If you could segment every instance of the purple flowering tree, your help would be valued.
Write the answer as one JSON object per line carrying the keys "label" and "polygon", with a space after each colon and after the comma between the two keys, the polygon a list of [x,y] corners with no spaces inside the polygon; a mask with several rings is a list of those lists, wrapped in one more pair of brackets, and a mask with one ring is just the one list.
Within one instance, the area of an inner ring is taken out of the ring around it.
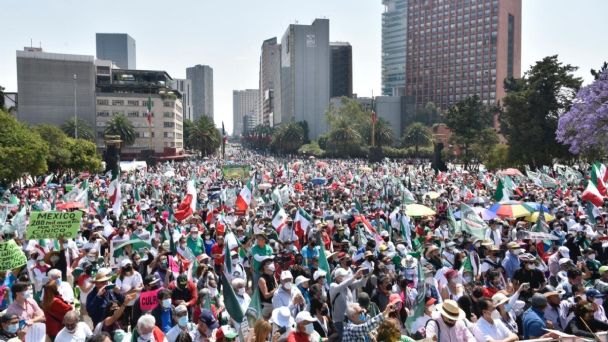
{"label": "purple flowering tree", "polygon": [[604,70],[593,83],[580,89],[575,98],[569,111],[560,116],[556,133],[556,137],[558,141],[569,146],[569,151],[574,154],[605,155],[608,150],[608,70]]}

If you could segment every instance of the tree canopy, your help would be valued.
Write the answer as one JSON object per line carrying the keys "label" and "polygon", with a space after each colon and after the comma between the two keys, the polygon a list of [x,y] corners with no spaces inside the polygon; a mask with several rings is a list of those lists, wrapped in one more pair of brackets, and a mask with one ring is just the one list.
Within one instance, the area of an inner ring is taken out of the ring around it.
{"label": "tree canopy", "polygon": [[136,134],[135,129],[132,122],[123,114],[116,114],[112,119],[107,122],[105,130],[105,135],[119,135],[125,146],[129,146],[135,144]]}
{"label": "tree canopy", "polygon": [[193,124],[190,128],[188,134],[188,145],[200,151],[203,157],[214,154],[221,145],[222,139],[221,135],[212,118],[205,116],[200,116]]}
{"label": "tree canopy", "polygon": [[95,136],[93,130],[86,121],[79,119],[71,118],[65,122],[61,127],[62,131],[69,137],[74,138],[75,136],[75,125],[78,129],[78,138],[91,141],[95,141]]}

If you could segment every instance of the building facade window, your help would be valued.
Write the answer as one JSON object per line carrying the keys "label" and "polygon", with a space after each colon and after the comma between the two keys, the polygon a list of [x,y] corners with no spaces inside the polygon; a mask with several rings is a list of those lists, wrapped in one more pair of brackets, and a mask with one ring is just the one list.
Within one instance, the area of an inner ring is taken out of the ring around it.
{"label": "building facade window", "polygon": [[127,103],[128,106],[139,106],[139,100],[128,100]]}
{"label": "building facade window", "polygon": [[97,105],[109,105],[109,100],[107,99],[97,99]]}
{"label": "building facade window", "polygon": [[171,128],[175,127],[175,123],[173,122],[164,122],[164,127],[167,128]]}
{"label": "building facade window", "polygon": [[132,112],[128,112],[127,116],[130,117],[139,117],[139,112],[137,111],[130,111]]}
{"label": "building facade window", "polygon": [[112,100],[112,106],[124,106],[124,100]]}
{"label": "building facade window", "polygon": [[111,114],[107,111],[99,111],[101,112],[97,112],[97,116],[100,117],[109,117],[110,115]]}

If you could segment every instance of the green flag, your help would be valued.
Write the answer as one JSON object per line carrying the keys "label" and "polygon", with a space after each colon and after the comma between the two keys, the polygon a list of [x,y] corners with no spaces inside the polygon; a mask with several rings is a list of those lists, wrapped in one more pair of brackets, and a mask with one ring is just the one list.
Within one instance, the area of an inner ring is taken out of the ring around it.
{"label": "green flag", "polygon": [[472,236],[477,239],[485,239],[486,231],[489,227],[478,215],[472,208],[463,203],[461,205],[461,224],[462,230],[468,233]]}
{"label": "green flag", "polygon": [[221,279],[223,291],[224,305],[231,318],[238,322],[243,322],[244,313],[243,313],[237,298],[233,288],[232,287],[226,276],[222,276]]}
{"label": "green flag", "polygon": [[469,253],[460,269],[460,273],[469,272],[474,276],[472,277],[476,277],[479,275],[480,271],[480,266],[478,261],[473,257],[471,253]]}
{"label": "green flag", "polygon": [[407,318],[405,323],[406,327],[410,334],[414,334],[416,332],[412,330],[412,325],[418,318],[423,316],[425,307],[426,300],[426,288],[424,278],[424,273],[423,268],[420,262],[418,262],[418,269],[417,290],[416,301],[412,309],[413,313]]}
{"label": "green flag", "polygon": [[600,215],[599,211],[596,206],[592,203],[588,201],[584,201],[585,209],[586,214],[590,223],[594,225],[597,223],[596,217]]}
{"label": "green flag", "polygon": [[494,199],[497,203],[498,202],[509,200],[508,194],[506,193],[506,189],[503,183],[502,179],[499,179],[497,186],[496,191],[494,195]]}
{"label": "green flag", "polygon": [[548,231],[548,227],[545,221],[544,210],[543,206],[541,201],[540,205],[540,209],[538,215],[533,231],[536,232],[542,232],[547,233]]}
{"label": "green flag", "polygon": [[319,237],[318,245],[319,243],[320,248],[318,264],[319,264],[319,269],[325,270],[326,274],[326,279],[328,284],[330,284],[332,280],[331,279],[331,272],[330,268],[325,252],[325,248],[322,240]]}
{"label": "green flag", "polygon": [[254,326],[253,325],[258,318],[261,317],[261,300],[259,288],[260,287],[256,286],[255,290],[246,313],[247,316],[250,321],[250,326]]}
{"label": "green flag", "polygon": [[453,237],[457,232],[461,230],[461,224],[458,223],[455,218],[452,211],[451,207],[448,207],[447,215],[448,221],[448,223],[450,227],[450,235]]}

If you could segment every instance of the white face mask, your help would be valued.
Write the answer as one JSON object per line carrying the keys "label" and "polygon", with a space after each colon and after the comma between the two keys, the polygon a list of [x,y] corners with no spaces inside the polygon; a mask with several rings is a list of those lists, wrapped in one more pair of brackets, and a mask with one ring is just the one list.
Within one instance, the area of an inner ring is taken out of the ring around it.
{"label": "white face mask", "polygon": [[530,270],[534,270],[536,269],[536,265],[535,264],[531,264],[527,266],[527,269]]}
{"label": "white face mask", "polygon": [[138,337],[138,341],[141,342],[150,342],[152,338],[152,333],[148,333],[148,334],[141,335]]}
{"label": "white face mask", "polygon": [[282,285],[284,286],[283,287],[284,289],[289,291],[289,289],[290,291],[292,287],[292,283],[286,283]]}
{"label": "white face mask", "polygon": [[245,293],[245,288],[239,288],[237,292],[239,294],[237,295],[243,296]]}
{"label": "white face mask", "polygon": [[305,326],[306,330],[306,334],[311,335],[314,331],[314,327],[312,323],[310,323]]}
{"label": "white face mask", "polygon": [[602,306],[603,304],[603,298],[594,298],[594,303],[598,305],[598,306]]}

